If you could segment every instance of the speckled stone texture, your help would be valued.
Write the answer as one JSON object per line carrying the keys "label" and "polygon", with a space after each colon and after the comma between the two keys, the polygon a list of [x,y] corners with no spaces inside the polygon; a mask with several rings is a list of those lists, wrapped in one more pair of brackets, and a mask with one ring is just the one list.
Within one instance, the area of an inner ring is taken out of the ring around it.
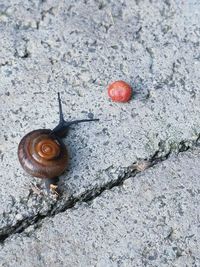
{"label": "speckled stone texture", "polygon": [[146,266],[150,267],[175,266],[180,267],[193,266],[200,266],[200,233],[199,229],[200,225],[199,217],[200,211],[200,187],[199,183],[200,161],[200,149],[189,152],[184,152],[177,157],[173,156],[164,162],[147,170],[143,173],[127,180],[119,187],[108,190],[91,202],[81,204],[66,212],[58,214],[54,218],[42,220],[42,225],[35,230],[31,225],[23,234],[16,235],[6,242],[0,252],[0,261],[3,266],[15,267],[40,266],[58,267],[65,266],[71,267],[76,266],[98,267],[113,266]]}
{"label": "speckled stone texture", "polygon": [[[197,144],[200,136],[200,75],[199,32],[200,18],[200,2],[196,0],[183,1],[179,0],[122,0],[118,1],[82,0],[67,0],[63,1],[43,0],[33,1],[23,0],[1,1],[0,6],[0,174],[0,238],[1,242],[14,233],[23,231],[30,225],[45,217],[51,216],[71,207],[77,202],[96,196],[100,192],[112,187],[132,175],[133,167],[139,161],[145,160],[148,167],[152,161],[159,162],[173,152],[179,152]],[[17,146],[23,136],[31,130],[43,128],[52,129],[58,121],[58,111],[57,94],[58,90],[61,94],[65,119],[99,118],[101,122],[87,123],[73,127],[64,141],[70,152],[70,163],[67,171],[60,178],[60,184],[63,192],[58,200],[39,191],[43,188],[43,182],[24,173],[17,160]],[[120,79],[130,83],[134,91],[133,99],[127,104],[113,103],[107,97],[107,85],[111,82]]]}

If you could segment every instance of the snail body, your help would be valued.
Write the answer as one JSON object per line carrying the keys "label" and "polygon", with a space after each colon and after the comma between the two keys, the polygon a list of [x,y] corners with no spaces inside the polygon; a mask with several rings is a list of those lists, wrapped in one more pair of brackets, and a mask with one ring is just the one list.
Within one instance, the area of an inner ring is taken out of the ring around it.
{"label": "snail body", "polygon": [[78,123],[92,121],[96,121],[99,119],[89,119],[77,120],[69,122],[65,121],[63,115],[60,94],[58,93],[59,110],[60,118],[58,125],[52,130],[50,129],[42,129],[34,130],[24,136],[21,140],[18,147],[18,155],[19,161],[21,165],[26,172],[32,176],[40,178],[45,179],[45,183],[48,189],[52,187],[54,188],[59,176],[65,171],[68,165],[68,152],[66,147],[62,140],[66,135],[70,126]]}

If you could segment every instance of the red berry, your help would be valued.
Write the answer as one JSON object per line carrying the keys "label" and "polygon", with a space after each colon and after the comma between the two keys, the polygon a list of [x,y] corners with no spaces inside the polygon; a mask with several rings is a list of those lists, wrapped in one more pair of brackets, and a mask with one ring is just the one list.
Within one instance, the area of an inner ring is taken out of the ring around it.
{"label": "red berry", "polygon": [[116,81],[114,82],[108,86],[108,94],[112,101],[119,102],[128,102],[130,99],[132,94],[132,90],[130,85],[123,81]]}

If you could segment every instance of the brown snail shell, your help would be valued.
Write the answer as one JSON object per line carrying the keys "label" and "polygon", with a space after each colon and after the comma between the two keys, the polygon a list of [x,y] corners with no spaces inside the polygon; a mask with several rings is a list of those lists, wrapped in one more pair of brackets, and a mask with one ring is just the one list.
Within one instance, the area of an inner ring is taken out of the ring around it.
{"label": "brown snail shell", "polygon": [[29,133],[23,137],[19,144],[18,149],[18,157],[21,164],[24,170],[31,175],[40,178],[53,178],[58,176],[62,174],[65,170],[67,166],[68,162],[68,153],[66,148],[64,144],[60,138],[50,134],[53,131],[46,129],[38,129],[40,130],[35,130]]}

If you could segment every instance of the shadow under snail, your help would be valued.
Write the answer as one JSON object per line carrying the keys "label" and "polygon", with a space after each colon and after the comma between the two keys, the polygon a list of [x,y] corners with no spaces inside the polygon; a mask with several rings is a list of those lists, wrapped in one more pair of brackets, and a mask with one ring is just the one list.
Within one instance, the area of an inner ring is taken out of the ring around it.
{"label": "shadow under snail", "polygon": [[26,172],[32,176],[44,179],[48,191],[51,189],[57,189],[58,176],[62,174],[66,170],[68,163],[68,152],[66,147],[62,140],[62,138],[66,137],[68,130],[71,125],[80,123],[82,122],[97,121],[100,119],[89,119],[77,120],[69,122],[65,121],[63,114],[61,100],[60,95],[58,92],[59,111],[59,115],[60,119],[58,125],[53,129],[40,129],[34,130],[24,136],[20,142],[18,148],[18,157],[22,167]]}

